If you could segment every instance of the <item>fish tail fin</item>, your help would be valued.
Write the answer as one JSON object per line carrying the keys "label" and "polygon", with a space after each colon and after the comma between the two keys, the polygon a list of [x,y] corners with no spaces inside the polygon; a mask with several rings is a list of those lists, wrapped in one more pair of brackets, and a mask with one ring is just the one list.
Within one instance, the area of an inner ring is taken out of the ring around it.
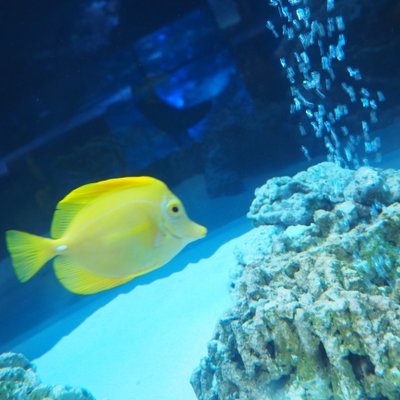
{"label": "fish tail fin", "polygon": [[44,265],[48,261],[55,255],[54,247],[52,244],[52,239],[45,238],[16,230],[10,230],[6,232],[6,242],[8,250],[10,254],[15,272],[18,278],[22,282],[26,282],[38,272]]}

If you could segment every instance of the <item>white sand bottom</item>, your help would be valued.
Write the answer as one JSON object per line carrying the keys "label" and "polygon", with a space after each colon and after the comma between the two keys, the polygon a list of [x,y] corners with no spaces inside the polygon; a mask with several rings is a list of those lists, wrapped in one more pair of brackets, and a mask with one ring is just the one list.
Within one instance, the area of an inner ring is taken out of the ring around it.
{"label": "white sand bottom", "polygon": [[[52,349],[33,362],[37,365],[39,377],[47,384],[66,384],[85,387],[99,400],[191,400],[196,398],[189,381],[193,370],[207,353],[207,342],[211,339],[217,320],[231,304],[228,286],[230,272],[236,263],[233,250],[238,239],[234,239],[221,246],[210,258],[188,265],[181,271],[143,286],[138,286],[126,294],[121,294],[109,303],[96,311],[67,336],[63,337]],[[242,233],[250,228],[247,221],[240,220],[216,231],[207,238],[186,251],[200,255],[213,240],[224,241],[224,235],[232,239],[232,230]],[[44,338],[52,332],[41,332]],[[183,253],[186,259],[191,254]],[[179,262],[179,255],[173,262]],[[49,330],[58,328],[52,325]]]}

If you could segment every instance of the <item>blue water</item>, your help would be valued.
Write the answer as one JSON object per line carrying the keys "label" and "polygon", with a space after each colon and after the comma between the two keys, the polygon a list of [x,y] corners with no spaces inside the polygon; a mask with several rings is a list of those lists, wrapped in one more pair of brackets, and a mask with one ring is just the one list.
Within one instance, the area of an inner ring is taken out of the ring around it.
{"label": "blue water", "polygon": [[0,231],[16,229],[47,236],[56,204],[73,189],[85,184],[115,177],[149,175],[163,180],[182,200],[190,217],[210,230],[206,239],[191,244],[163,268],[109,291],[91,296],[78,296],[63,289],[49,264],[27,283],[21,284],[14,273],[3,238],[0,245],[0,352],[18,351],[36,363],[44,383],[85,386],[99,399],[122,400],[138,399],[188,400],[196,398],[188,379],[204,354],[219,316],[234,303],[228,289],[234,263],[234,240],[253,228],[245,217],[254,196],[254,190],[273,176],[291,175],[325,159],[353,169],[365,165],[387,168],[399,168],[398,110],[400,35],[398,2],[390,0],[379,2],[288,0],[210,0],[133,2],[128,0],[43,1],[39,4],[21,0],[3,5],[0,127],[2,134],[0,149]]}

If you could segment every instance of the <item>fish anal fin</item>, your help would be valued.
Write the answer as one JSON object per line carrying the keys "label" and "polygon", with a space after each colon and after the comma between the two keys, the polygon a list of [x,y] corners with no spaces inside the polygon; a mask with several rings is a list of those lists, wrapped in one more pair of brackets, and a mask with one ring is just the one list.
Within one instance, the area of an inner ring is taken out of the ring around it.
{"label": "fish anal fin", "polygon": [[123,284],[133,279],[136,275],[130,275],[125,277],[117,278],[107,277],[95,274],[75,264],[71,258],[67,256],[59,256],[54,259],[54,268],[57,278],[66,289],[74,293],[83,295],[94,294]]}
{"label": "fish anal fin", "polygon": [[95,199],[105,194],[116,191],[152,185],[157,183],[160,184],[161,182],[154,178],[145,176],[139,177],[131,177],[117,178],[84,185],[72,191],[59,202],[54,216],[51,228],[51,236],[56,239],[60,238],[64,233],[72,220],[78,212]]}

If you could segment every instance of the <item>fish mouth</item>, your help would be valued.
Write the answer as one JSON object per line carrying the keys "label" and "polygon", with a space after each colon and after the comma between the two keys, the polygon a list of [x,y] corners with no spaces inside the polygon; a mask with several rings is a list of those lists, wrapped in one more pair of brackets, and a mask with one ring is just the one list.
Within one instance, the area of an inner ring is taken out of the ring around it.
{"label": "fish mouth", "polygon": [[190,238],[196,239],[200,239],[206,236],[207,232],[208,232],[207,228],[203,226],[196,223],[193,223],[188,233]]}

